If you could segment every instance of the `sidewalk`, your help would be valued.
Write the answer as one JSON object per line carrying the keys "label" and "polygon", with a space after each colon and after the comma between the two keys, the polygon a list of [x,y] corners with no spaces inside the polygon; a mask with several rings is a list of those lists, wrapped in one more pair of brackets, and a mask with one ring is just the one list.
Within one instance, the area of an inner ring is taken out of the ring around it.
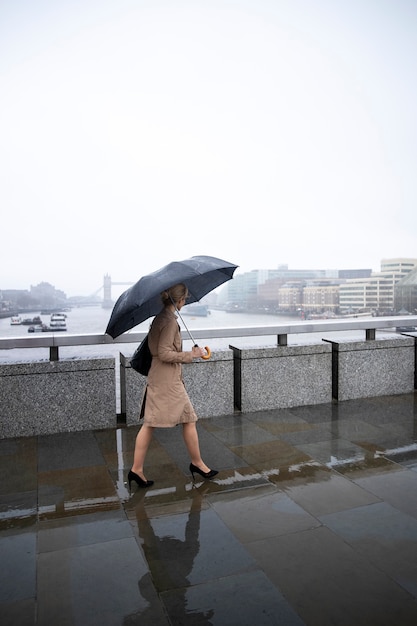
{"label": "sidewalk", "polygon": [[156,481],[151,489],[127,489],[125,481],[131,462],[137,428],[82,432],[0,441],[0,623],[4,626],[83,626],[244,625],[323,626],[402,626],[417,625],[417,396],[411,394],[199,420],[198,426],[203,456],[209,465],[221,471],[212,482],[192,483],[180,428],[157,431],[147,458],[146,476]]}

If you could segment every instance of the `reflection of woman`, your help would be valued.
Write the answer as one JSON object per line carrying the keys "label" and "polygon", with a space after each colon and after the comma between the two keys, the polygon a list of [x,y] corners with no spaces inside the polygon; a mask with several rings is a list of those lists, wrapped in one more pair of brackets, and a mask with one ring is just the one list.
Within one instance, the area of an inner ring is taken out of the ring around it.
{"label": "reflection of woman", "polygon": [[164,307],[152,323],[148,338],[152,359],[152,363],[148,376],[145,399],[144,413],[144,422],[136,438],[133,464],[128,476],[129,486],[133,480],[141,487],[151,486],[154,482],[146,479],[143,471],[145,458],[155,427],[171,427],[182,423],[183,437],[191,459],[190,468],[191,474],[197,473],[206,478],[213,478],[218,472],[207,467],[201,456],[196,425],[197,417],[183,383],[181,363],[191,363],[194,358],[202,357],[205,353],[205,349],[195,346],[189,351],[182,351],[181,335],[175,312],[184,306],[188,293],[185,284],[178,284],[163,292],[161,296]]}
{"label": "reflection of woman", "polygon": [[[166,591],[175,589],[175,605],[174,614],[176,623],[205,626],[212,623],[211,619],[214,614],[213,609],[202,610],[190,609],[187,600],[187,593],[192,583],[192,577],[194,562],[200,551],[200,519],[203,500],[203,494],[197,488],[191,491],[192,501],[185,528],[185,535],[184,540],[177,538],[178,533],[171,531],[168,536],[154,531],[152,520],[148,518],[147,512],[144,504],[143,492],[135,494],[132,499],[135,505],[139,535],[149,570],[139,581],[139,588],[142,598],[146,601],[148,606],[136,615],[142,623],[154,623],[156,618],[154,585],[158,594]],[[130,623],[129,616],[123,621],[126,625]]]}

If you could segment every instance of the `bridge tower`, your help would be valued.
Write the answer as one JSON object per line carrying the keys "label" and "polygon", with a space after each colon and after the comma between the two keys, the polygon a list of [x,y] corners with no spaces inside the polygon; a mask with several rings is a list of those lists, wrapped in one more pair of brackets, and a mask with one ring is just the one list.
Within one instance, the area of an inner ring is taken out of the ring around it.
{"label": "bridge tower", "polygon": [[112,285],[111,276],[107,274],[104,276],[103,283],[103,297],[102,308],[108,309],[112,308],[114,303],[113,303],[111,295],[111,289]]}

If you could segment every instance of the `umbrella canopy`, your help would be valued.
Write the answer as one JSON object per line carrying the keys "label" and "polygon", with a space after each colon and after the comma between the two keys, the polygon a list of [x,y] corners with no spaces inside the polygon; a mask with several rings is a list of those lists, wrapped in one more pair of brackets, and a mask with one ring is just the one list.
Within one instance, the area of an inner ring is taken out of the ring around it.
{"label": "umbrella canopy", "polygon": [[188,302],[190,303],[198,301],[212,290],[232,278],[234,272],[238,266],[218,258],[207,256],[195,256],[185,260],[172,262],[158,270],[143,277],[119,297],[114,307],[105,332],[114,338],[129,330],[150,317],[157,315],[162,310],[161,292],[179,283],[185,283],[189,294]]}

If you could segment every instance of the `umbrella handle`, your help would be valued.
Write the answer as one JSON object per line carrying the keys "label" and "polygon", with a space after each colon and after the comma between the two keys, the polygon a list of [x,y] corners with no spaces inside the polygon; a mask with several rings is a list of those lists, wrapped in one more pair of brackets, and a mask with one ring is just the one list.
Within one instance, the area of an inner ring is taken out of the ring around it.
{"label": "umbrella handle", "polygon": [[[207,353],[206,355],[199,357],[202,358],[204,360],[209,360],[211,357],[211,351],[209,347],[207,346],[205,346],[205,349]],[[194,344],[194,347],[199,347],[198,344]]]}

